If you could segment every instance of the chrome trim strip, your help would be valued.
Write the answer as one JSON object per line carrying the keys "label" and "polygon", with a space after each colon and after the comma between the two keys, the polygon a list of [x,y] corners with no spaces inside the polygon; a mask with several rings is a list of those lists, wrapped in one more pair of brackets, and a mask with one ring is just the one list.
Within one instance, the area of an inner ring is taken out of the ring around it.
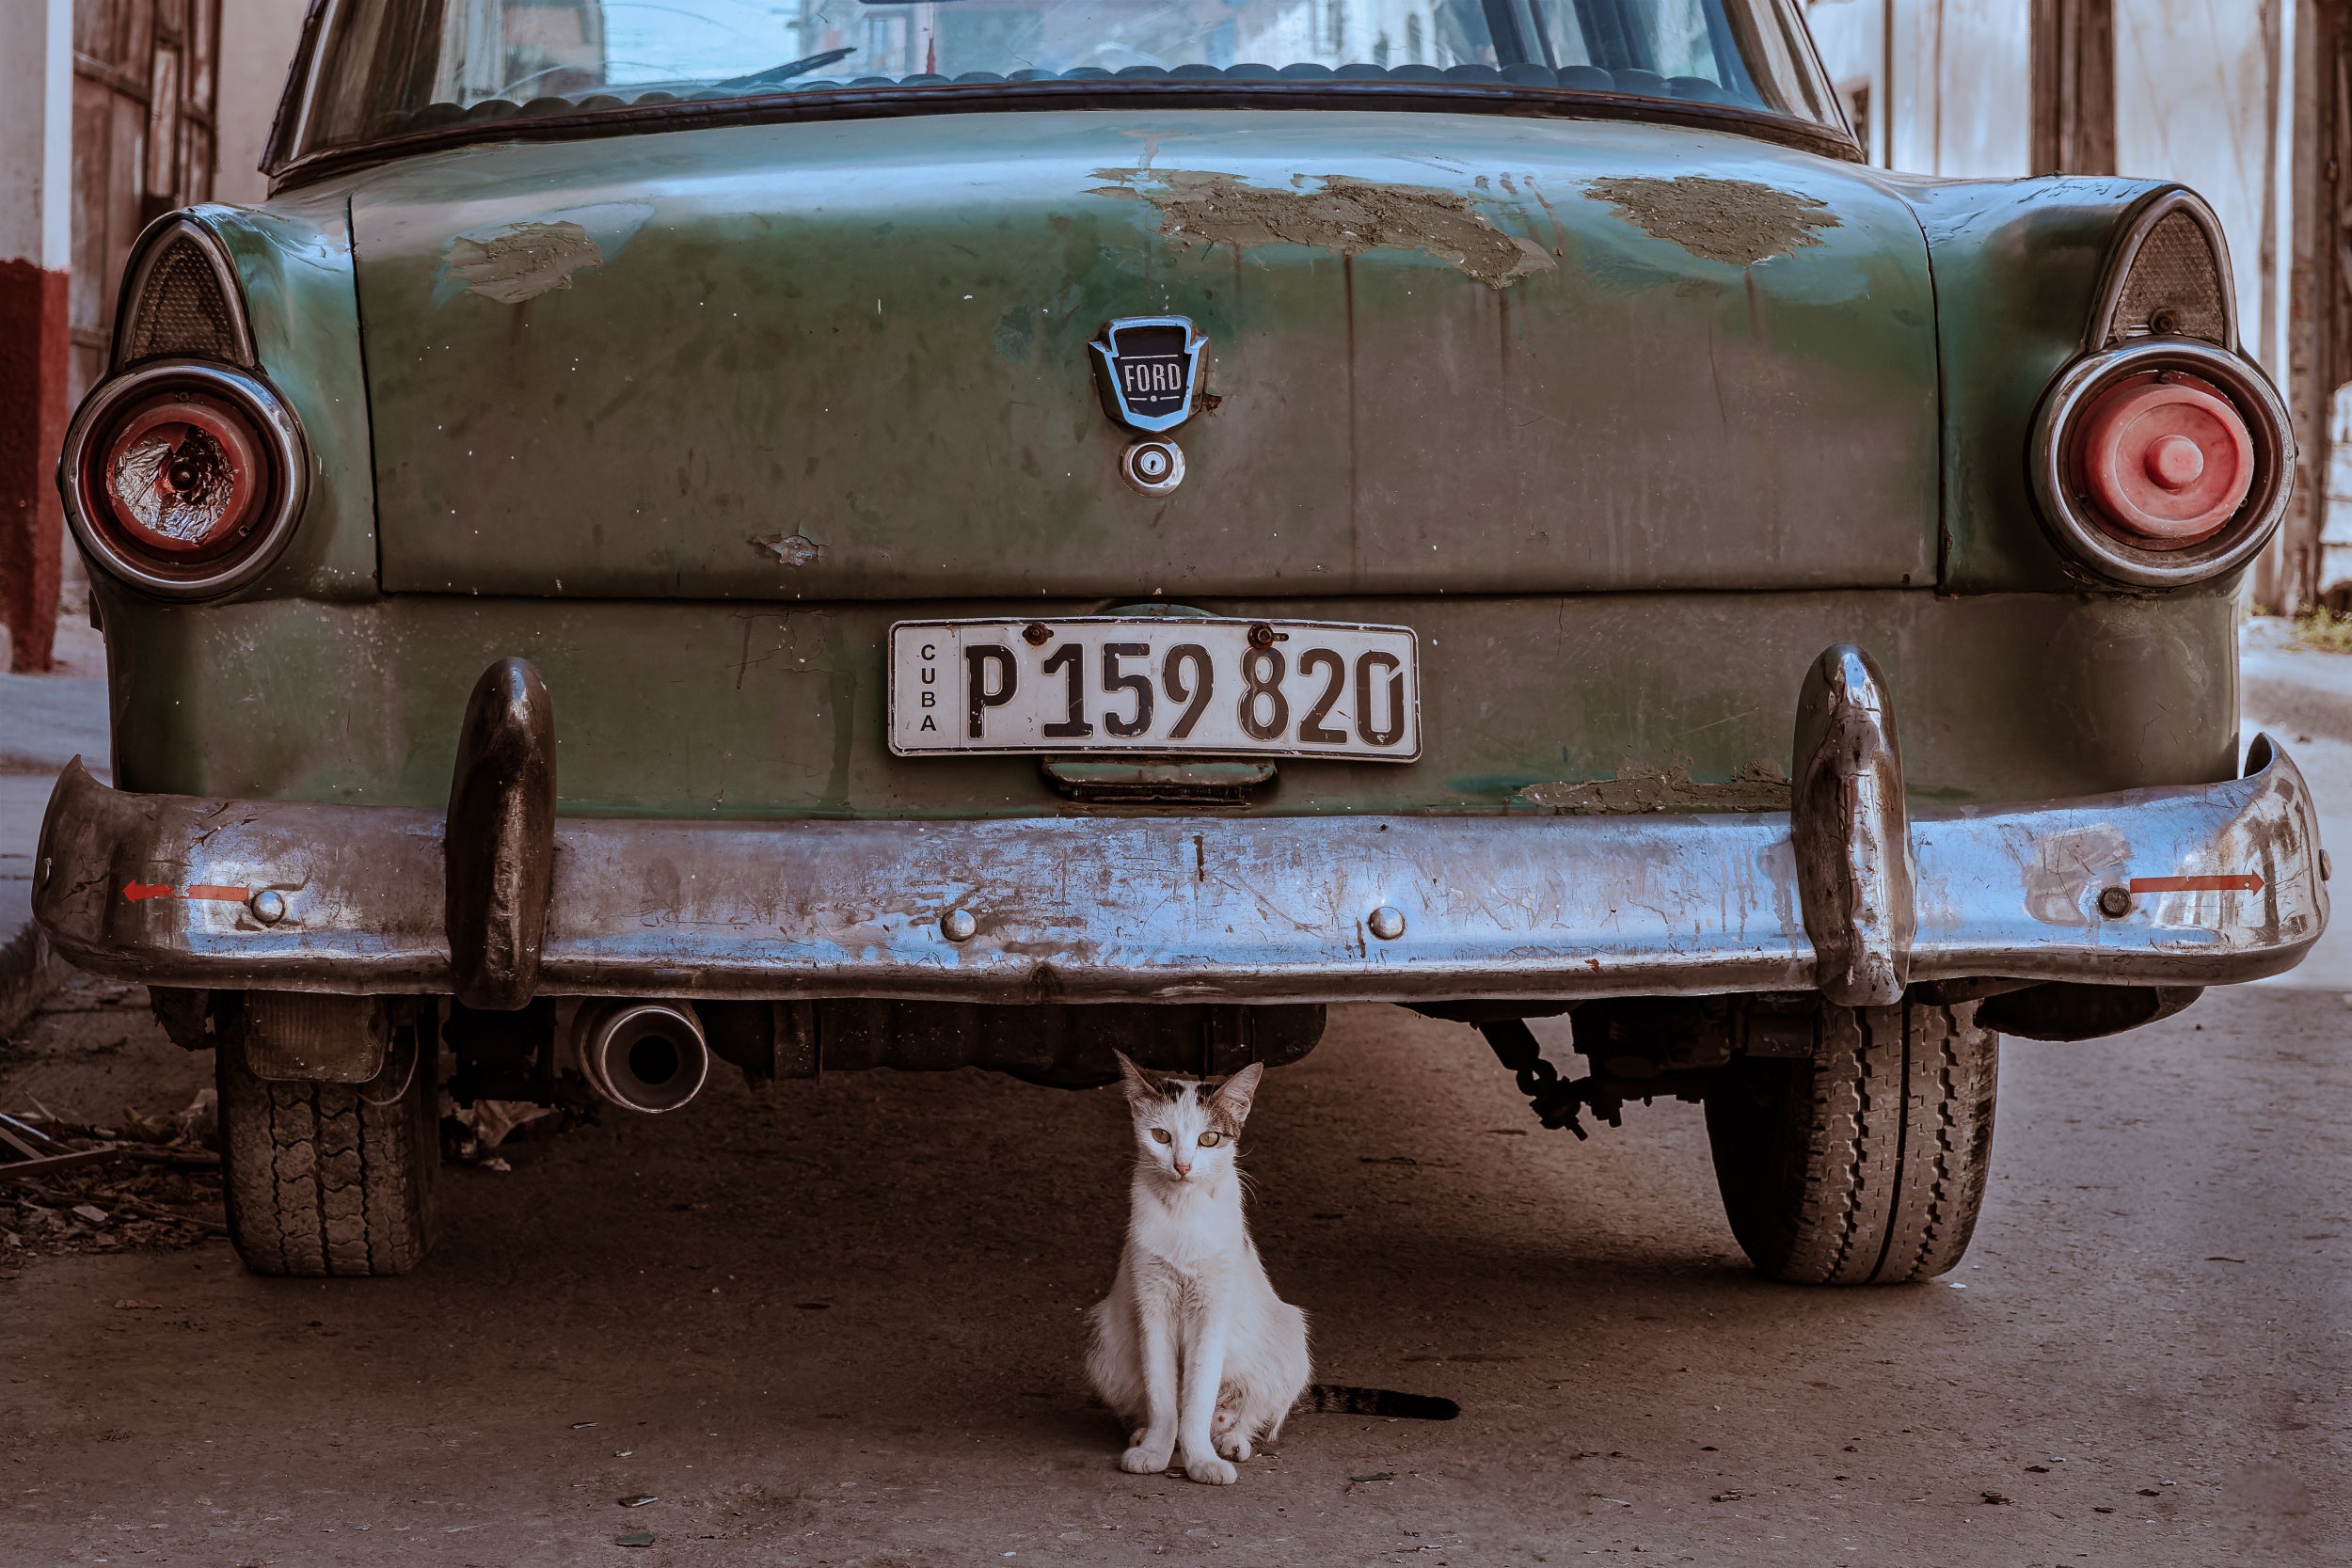
{"label": "chrome trim strip", "polygon": [[[1810,989],[1817,982],[1788,816],[1747,814],[1683,816],[1079,817],[938,821],[722,823],[578,818],[559,821],[542,994],[932,998],[984,1002],[1428,1000],[1472,997],[1568,998]],[[1912,980],[1983,976],[2193,986],[2249,980],[2291,968],[2327,923],[2315,814],[2294,763],[2264,738],[2243,780],[2027,805],[1923,811],[1910,826],[1916,890]],[[34,911],[58,950],[85,969],[155,984],[377,992],[448,990],[440,814],[426,810],[138,795],[107,789],[76,764],[60,780],[42,827]],[[283,899],[276,924],[257,919],[249,900],[267,890]],[[942,922],[956,911],[973,916],[971,936],[950,941]]]}

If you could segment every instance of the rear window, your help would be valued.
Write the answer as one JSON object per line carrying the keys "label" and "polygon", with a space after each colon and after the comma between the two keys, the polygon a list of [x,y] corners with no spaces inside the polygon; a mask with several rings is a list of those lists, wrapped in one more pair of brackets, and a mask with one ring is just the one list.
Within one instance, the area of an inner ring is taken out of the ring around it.
{"label": "rear window", "polygon": [[328,0],[278,144],[288,159],[428,129],[520,117],[615,113],[681,102],[807,97],[955,87],[960,103],[996,84],[1250,83],[1252,97],[1285,85],[1343,90],[1349,84],[1464,84],[1733,106],[1841,128],[1792,0]]}

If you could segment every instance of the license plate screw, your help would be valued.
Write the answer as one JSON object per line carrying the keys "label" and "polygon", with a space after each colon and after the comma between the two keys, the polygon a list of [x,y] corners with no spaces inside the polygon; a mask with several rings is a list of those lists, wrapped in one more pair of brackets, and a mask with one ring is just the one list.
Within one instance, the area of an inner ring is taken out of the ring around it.
{"label": "license plate screw", "polygon": [[943,934],[950,941],[960,942],[969,940],[977,931],[977,920],[969,911],[959,909],[946,911],[941,922]]}
{"label": "license plate screw", "polygon": [[2110,886],[2102,890],[2098,897],[2098,906],[2102,913],[2111,918],[2120,918],[2129,913],[2132,907],[2132,895],[2128,890],[2120,886]]}
{"label": "license plate screw", "polygon": [[1273,627],[1269,625],[1263,623],[1255,623],[1248,628],[1248,639],[1252,647],[1261,648],[1270,647],[1278,639]]}
{"label": "license plate screw", "polygon": [[1384,905],[1375,910],[1368,918],[1368,926],[1374,936],[1384,941],[1395,940],[1405,934],[1406,923],[1403,914],[1392,907]]}
{"label": "license plate screw", "polygon": [[1050,629],[1041,623],[1032,622],[1026,626],[1023,633],[1024,640],[1031,646],[1041,646],[1051,640],[1053,634]]}
{"label": "license plate screw", "polygon": [[283,918],[286,912],[285,899],[277,890],[263,889],[254,894],[249,900],[249,906],[254,916],[264,925],[275,925]]}

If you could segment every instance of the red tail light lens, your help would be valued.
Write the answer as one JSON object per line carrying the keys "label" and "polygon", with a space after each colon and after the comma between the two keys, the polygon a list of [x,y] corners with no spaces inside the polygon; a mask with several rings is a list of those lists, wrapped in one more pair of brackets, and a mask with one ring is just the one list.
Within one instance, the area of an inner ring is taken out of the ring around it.
{"label": "red tail light lens", "polygon": [[246,415],[221,399],[192,390],[160,394],[129,409],[93,451],[100,470],[96,476],[108,518],[132,545],[171,562],[201,562],[234,549],[261,515],[270,479],[260,438]]}
{"label": "red tail light lens", "polygon": [[231,367],[191,361],[156,361],[100,384],[77,411],[70,428],[59,478],[69,521],[90,562],[123,582],[159,597],[189,599],[215,596],[246,585],[267,569],[290,539],[307,492],[310,453],[299,425],[273,389],[256,375]]}
{"label": "red tail light lens", "polygon": [[2027,466],[2039,519],[2076,577],[2138,588],[2171,589],[2218,578],[2248,563],[2274,534],[2288,504],[2296,449],[2287,410],[2261,369],[2228,347],[2182,338],[2144,338],[2082,354],[2051,383],[2035,416]]}
{"label": "red tail light lens", "polygon": [[2104,390],[2088,410],[2077,451],[2084,491],[2104,520],[2142,549],[2180,549],[2210,536],[2231,521],[2254,483],[2256,464],[2252,440],[2242,415],[2217,389],[2177,372],[2165,372]]}

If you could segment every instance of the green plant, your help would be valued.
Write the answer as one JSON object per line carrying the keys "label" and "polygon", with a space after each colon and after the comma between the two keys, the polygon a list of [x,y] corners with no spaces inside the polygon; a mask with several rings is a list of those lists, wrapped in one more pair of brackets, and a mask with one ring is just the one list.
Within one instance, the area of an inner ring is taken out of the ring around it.
{"label": "green plant", "polygon": [[2301,646],[2317,651],[2352,655],[2352,612],[2339,613],[2320,605],[2296,619],[2294,633],[2296,641]]}

